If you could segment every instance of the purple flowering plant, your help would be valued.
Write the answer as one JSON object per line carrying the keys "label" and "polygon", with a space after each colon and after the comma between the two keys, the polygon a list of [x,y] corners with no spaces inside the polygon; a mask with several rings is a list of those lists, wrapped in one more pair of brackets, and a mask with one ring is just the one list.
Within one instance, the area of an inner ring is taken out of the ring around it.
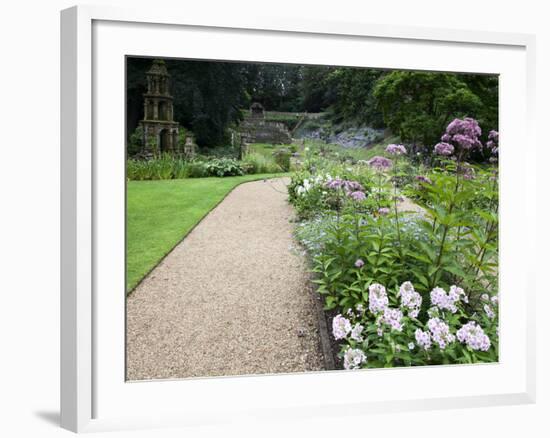
{"label": "purple flowering plant", "polygon": [[[379,156],[355,165],[329,164],[327,158],[317,162],[314,168],[300,174],[298,186],[304,187],[306,198],[318,188],[321,202],[311,206],[316,218],[306,220],[300,228],[314,230],[316,246],[312,258],[315,283],[327,309],[337,315],[335,337],[341,346],[342,366],[347,369],[434,364],[486,362],[498,360],[498,233],[498,179],[496,166],[474,166],[464,161],[469,152],[480,147],[474,140],[482,137],[475,121],[457,119],[448,126],[441,141],[449,146],[450,155],[434,155],[434,167],[411,168],[409,154],[404,153],[397,143],[385,148],[391,159]],[[304,182],[326,174],[331,175],[315,188],[306,190]],[[400,208],[403,199],[421,209],[410,212]],[[336,209],[331,201],[334,197],[342,203]],[[498,141],[498,134],[491,134],[492,141]]]}

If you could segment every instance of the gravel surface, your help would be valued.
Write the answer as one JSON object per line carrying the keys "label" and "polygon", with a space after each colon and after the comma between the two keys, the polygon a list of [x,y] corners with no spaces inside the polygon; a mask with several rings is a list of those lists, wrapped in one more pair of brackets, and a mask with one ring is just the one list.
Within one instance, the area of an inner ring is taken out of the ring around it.
{"label": "gravel surface", "polygon": [[425,213],[425,210],[421,207],[408,198],[403,196],[400,196],[404,199],[402,201],[398,203],[397,208],[398,212],[406,212],[421,213],[421,214]]}
{"label": "gravel surface", "polygon": [[135,380],[310,371],[321,370],[323,366],[313,294],[308,278],[306,259],[294,249],[293,228],[293,211],[287,200],[286,189],[287,177],[275,180],[251,182],[238,186],[152,271],[127,299],[127,380]]}

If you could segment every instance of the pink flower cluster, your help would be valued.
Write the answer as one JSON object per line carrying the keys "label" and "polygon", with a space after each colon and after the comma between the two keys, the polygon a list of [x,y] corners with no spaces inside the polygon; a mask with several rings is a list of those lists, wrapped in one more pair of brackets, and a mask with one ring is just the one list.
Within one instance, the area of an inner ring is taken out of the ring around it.
{"label": "pink flower cluster", "polygon": [[403,155],[407,153],[407,151],[405,147],[401,144],[390,144],[386,147],[385,151],[390,154],[393,155]]}
{"label": "pink flower cluster", "polygon": [[448,143],[452,143],[463,150],[469,150],[473,148],[481,148],[481,143],[478,138],[481,134],[481,129],[477,121],[472,118],[466,118],[462,119],[455,118],[447,127],[445,134],[441,138],[442,142]]}
{"label": "pink flower cluster", "polygon": [[436,155],[448,156],[452,155],[454,152],[454,146],[448,143],[444,142],[439,142],[441,143],[436,144],[434,148],[434,153],[438,154]]}
{"label": "pink flower cluster", "polygon": [[499,132],[494,130],[491,130],[488,136],[489,140],[486,145],[490,150],[491,148],[491,152],[494,156],[498,155],[499,149]]}
{"label": "pink flower cluster", "polygon": [[392,164],[392,161],[387,158],[380,156],[376,156],[371,159],[368,162],[369,165],[379,171],[387,170],[387,169],[391,168]]}
{"label": "pink flower cluster", "polygon": [[350,197],[356,201],[361,201],[366,199],[366,196],[364,192],[360,191],[354,191],[349,194]]}
{"label": "pink flower cluster", "polygon": [[363,187],[360,183],[356,181],[346,180],[339,178],[334,178],[326,182],[325,186],[329,189],[335,190],[342,189],[346,195],[350,197],[356,201],[361,201],[366,199],[366,195]]}
{"label": "pink flower cluster", "polygon": [[360,183],[356,181],[347,180],[339,178],[335,178],[330,180],[326,182],[326,187],[330,189],[342,189],[347,192],[351,192],[359,190],[365,190]]}
{"label": "pink flower cluster", "polygon": [[416,177],[415,175],[415,180],[420,182],[428,184],[432,184],[432,181],[427,177],[423,175],[417,175]]}

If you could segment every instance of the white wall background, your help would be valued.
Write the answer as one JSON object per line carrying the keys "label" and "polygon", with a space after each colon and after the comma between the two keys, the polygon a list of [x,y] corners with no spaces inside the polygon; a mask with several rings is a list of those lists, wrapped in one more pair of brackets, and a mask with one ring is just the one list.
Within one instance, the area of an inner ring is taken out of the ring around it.
{"label": "white wall background", "polygon": [[[0,435],[8,437],[45,437],[70,435],[57,427],[59,395],[59,119],[59,10],[74,5],[73,1],[59,0],[5,2],[0,16],[0,360]],[[106,436],[225,436],[370,436],[382,434],[388,436],[429,437],[439,435],[447,437],[510,436],[547,437],[550,430],[547,418],[550,406],[548,317],[545,310],[550,307],[545,278],[548,260],[543,249],[550,243],[546,216],[549,182],[546,165],[549,158],[546,128],[550,115],[548,107],[550,74],[550,30],[544,1],[531,0],[516,2],[463,0],[459,2],[440,0],[395,0],[387,1],[351,0],[338,2],[322,0],[309,1],[283,0],[272,1],[220,0],[184,1],[154,0],[159,7],[197,8],[224,16],[236,14],[295,16],[301,18],[367,22],[532,33],[537,34],[537,117],[539,153],[533,160],[533,168],[538,172],[539,258],[538,301],[538,401],[536,405],[465,410],[318,419],[274,424],[266,429],[256,424],[237,424],[232,427],[110,433]],[[151,5],[150,0],[95,1],[99,4],[134,6]]]}

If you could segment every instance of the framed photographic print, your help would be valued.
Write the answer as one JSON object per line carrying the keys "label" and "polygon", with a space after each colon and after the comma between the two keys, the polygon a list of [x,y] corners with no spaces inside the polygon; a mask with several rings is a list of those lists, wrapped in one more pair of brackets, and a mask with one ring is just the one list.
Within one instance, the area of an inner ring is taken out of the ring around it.
{"label": "framed photographic print", "polygon": [[[532,36],[272,19],[219,22],[187,14],[75,6],[62,12],[62,427],[77,431],[211,423],[278,415],[309,416],[534,402],[533,275],[534,218],[526,207],[533,204],[535,178],[527,158],[535,149],[531,132],[534,41]],[[512,154],[513,144],[521,144],[525,154]]]}

